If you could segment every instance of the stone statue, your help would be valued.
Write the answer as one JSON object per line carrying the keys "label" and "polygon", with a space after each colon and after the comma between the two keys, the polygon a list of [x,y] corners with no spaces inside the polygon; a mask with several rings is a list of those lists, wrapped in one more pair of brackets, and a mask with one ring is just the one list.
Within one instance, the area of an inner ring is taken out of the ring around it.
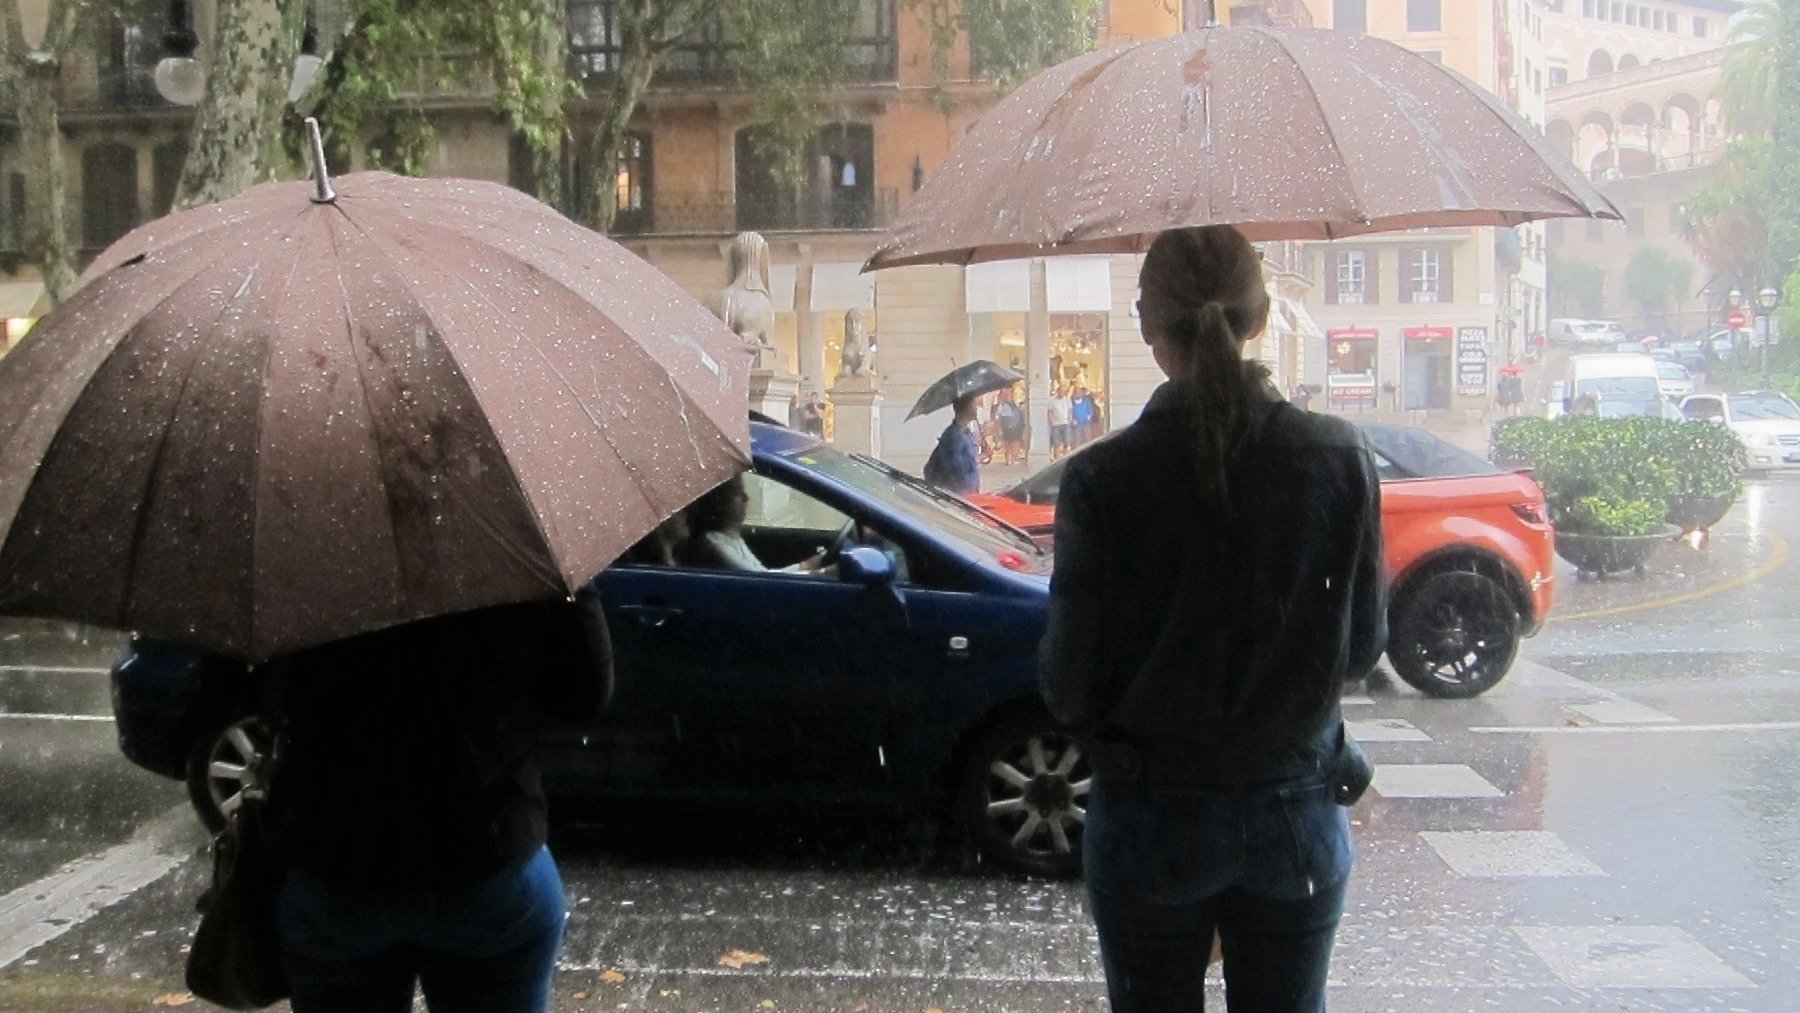
{"label": "stone statue", "polygon": [[729,257],[730,283],[708,298],[708,308],[758,354],[758,367],[764,366],[764,357],[774,355],[771,337],[775,327],[775,312],[769,284],[769,257],[767,241],[757,232],[742,232],[732,240]]}
{"label": "stone statue", "polygon": [[846,313],[844,321],[844,337],[840,369],[837,375],[837,379],[868,377],[873,373],[872,363],[873,353],[862,311],[852,307]]}

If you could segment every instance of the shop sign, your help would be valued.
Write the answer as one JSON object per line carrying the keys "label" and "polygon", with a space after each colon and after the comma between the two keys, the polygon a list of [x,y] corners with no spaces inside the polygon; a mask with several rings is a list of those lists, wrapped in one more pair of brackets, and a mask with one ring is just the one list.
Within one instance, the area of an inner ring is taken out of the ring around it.
{"label": "shop sign", "polygon": [[1354,406],[1372,408],[1376,406],[1376,378],[1374,372],[1360,373],[1335,373],[1328,376],[1326,385],[1327,405],[1341,407]]}
{"label": "shop sign", "polygon": [[1458,394],[1465,396],[1487,396],[1489,383],[1489,357],[1487,349],[1487,328],[1478,326],[1458,328],[1456,336],[1456,364]]}

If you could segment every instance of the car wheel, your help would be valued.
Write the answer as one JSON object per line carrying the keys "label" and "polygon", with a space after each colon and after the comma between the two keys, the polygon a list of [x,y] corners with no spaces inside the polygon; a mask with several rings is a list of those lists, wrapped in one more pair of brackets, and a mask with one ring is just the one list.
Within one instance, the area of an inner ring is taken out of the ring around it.
{"label": "car wheel", "polygon": [[1081,847],[1091,775],[1085,748],[1076,738],[1060,731],[1046,714],[1027,715],[1001,722],[974,742],[963,768],[959,801],[959,821],[983,856],[1008,869],[1034,875],[1060,877],[1077,874],[1081,866]]}
{"label": "car wheel", "polygon": [[202,822],[215,832],[223,828],[227,817],[241,803],[244,791],[250,788],[265,788],[263,773],[270,735],[265,723],[256,716],[236,716],[214,725],[213,731],[198,740],[189,755],[186,782],[191,803]]}
{"label": "car wheel", "polygon": [[1423,693],[1440,698],[1472,698],[1495,686],[1505,675],[1519,650],[1519,617],[1511,597],[1496,581],[1477,572],[1458,571],[1437,573],[1407,591],[1390,614],[1391,633],[1388,654],[1398,676]]}

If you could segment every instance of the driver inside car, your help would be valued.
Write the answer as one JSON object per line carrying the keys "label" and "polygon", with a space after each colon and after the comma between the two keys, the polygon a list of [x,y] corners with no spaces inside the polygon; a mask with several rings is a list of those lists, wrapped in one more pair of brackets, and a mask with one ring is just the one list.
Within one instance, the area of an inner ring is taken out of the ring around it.
{"label": "driver inside car", "polygon": [[825,564],[827,549],[821,548],[811,556],[789,566],[770,568],[762,562],[744,539],[743,530],[750,501],[744,477],[740,474],[704,494],[687,509],[686,514],[690,535],[677,554],[680,561],[686,565],[744,572],[783,572],[820,574],[832,571],[833,567]]}

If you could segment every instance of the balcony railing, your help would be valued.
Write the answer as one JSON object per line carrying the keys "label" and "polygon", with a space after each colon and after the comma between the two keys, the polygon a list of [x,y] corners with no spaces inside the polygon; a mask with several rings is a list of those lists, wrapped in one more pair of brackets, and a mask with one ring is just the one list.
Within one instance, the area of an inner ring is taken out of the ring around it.
{"label": "balcony railing", "polygon": [[649,212],[621,215],[613,230],[614,235],[633,236],[684,234],[725,234],[746,229],[773,231],[849,231],[887,228],[897,216],[898,191],[884,188],[856,199],[849,195],[817,199],[741,202],[734,192],[672,194],[658,193]]}
{"label": "balcony railing", "polygon": [[[727,85],[738,83],[740,66],[746,58],[754,58],[742,43],[732,38],[720,20],[702,26],[668,53],[655,79],[660,86]],[[854,82],[892,82],[898,79],[897,0],[864,0],[852,36],[842,45],[839,60],[844,80]],[[577,71],[587,78],[601,78],[619,71],[623,37],[614,0],[569,0],[569,53]]]}

